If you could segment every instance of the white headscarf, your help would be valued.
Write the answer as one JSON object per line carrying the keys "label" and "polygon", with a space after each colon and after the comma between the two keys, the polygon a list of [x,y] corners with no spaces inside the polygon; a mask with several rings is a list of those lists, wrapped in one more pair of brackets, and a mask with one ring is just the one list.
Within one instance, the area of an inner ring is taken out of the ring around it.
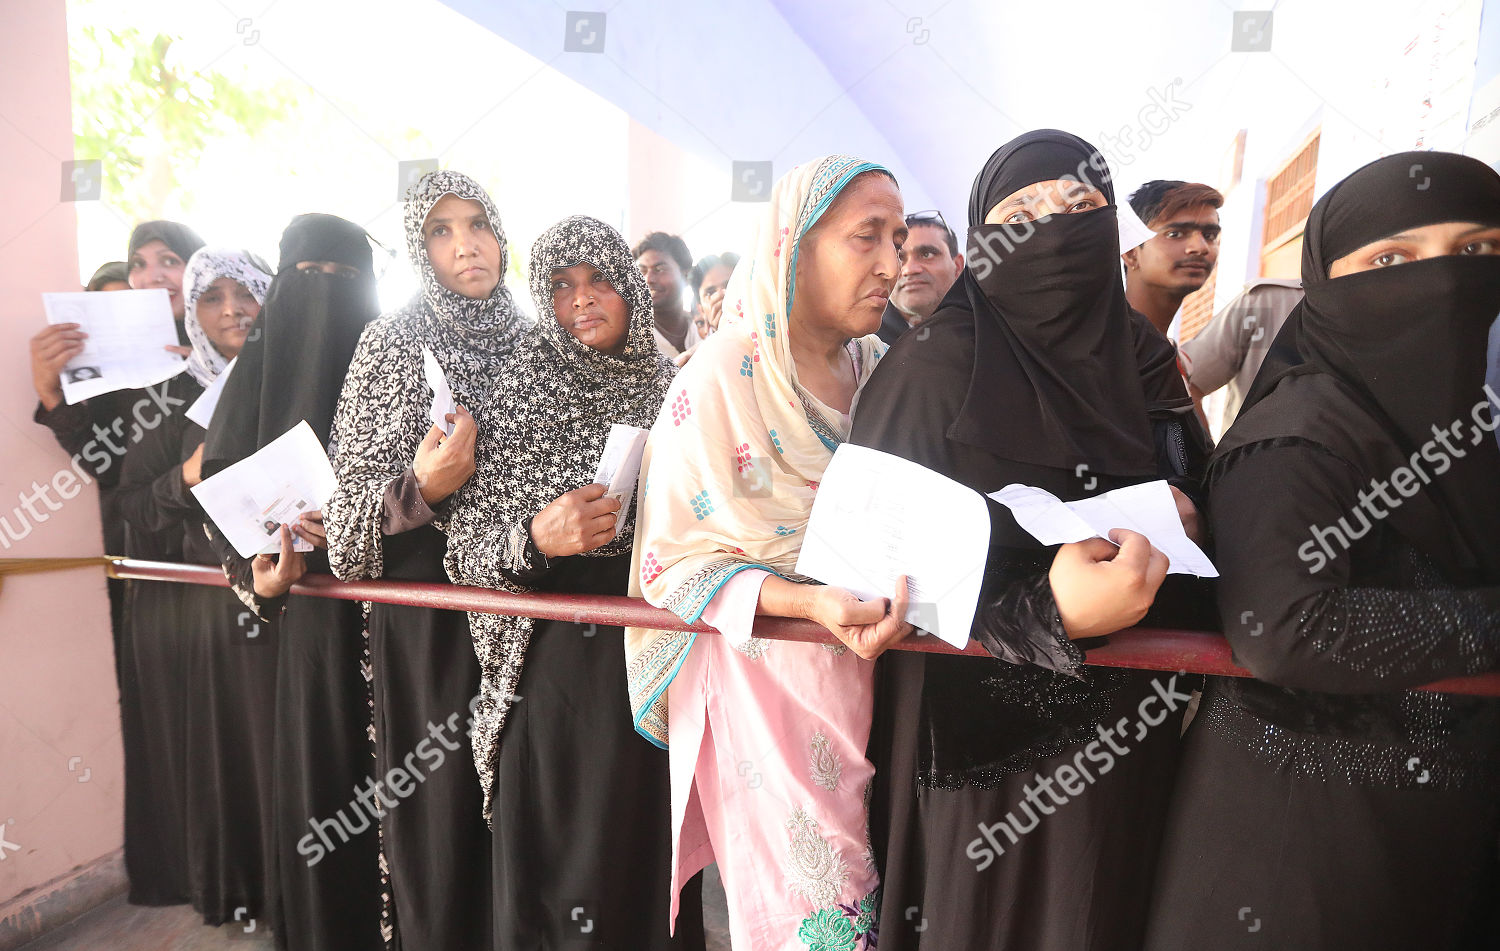
{"label": "white headscarf", "polygon": [[245,287],[259,303],[263,303],[272,278],[269,266],[249,251],[234,249],[204,247],[193,253],[184,270],[185,317],[184,324],[193,352],[188,359],[188,370],[199,383],[207,388],[230,361],[210,341],[197,315],[197,304],[202,295],[218,279],[228,277]]}

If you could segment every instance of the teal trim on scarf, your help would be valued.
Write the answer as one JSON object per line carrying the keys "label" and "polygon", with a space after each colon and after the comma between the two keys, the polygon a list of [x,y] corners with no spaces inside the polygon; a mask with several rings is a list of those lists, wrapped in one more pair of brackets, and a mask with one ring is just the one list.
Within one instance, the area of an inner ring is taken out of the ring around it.
{"label": "teal trim on scarf", "polygon": [[[801,239],[814,225],[841,191],[857,175],[870,171],[882,171],[894,178],[894,174],[881,164],[870,162],[856,162],[841,173],[827,192],[817,201],[809,212],[805,222],[799,229],[794,241],[791,255],[786,306],[788,325],[795,291],[796,268]],[[817,186],[816,182],[812,185],[815,192]]]}
{"label": "teal trim on scarf", "polygon": [[[697,639],[697,632],[685,631],[676,633],[663,648],[670,670],[660,677],[655,687],[633,718],[633,726],[639,734],[658,747],[667,749],[667,723],[654,720],[648,724],[644,722],[655,712],[656,703],[674,680]],[[695,592],[679,606],[663,605],[688,623],[697,623],[707,605],[728,580],[745,569],[760,569],[776,577],[785,577],[770,566],[759,563],[744,562],[736,564],[718,563],[701,573],[710,576],[718,572],[725,572],[703,592]],[[648,681],[654,678],[647,674]]]}

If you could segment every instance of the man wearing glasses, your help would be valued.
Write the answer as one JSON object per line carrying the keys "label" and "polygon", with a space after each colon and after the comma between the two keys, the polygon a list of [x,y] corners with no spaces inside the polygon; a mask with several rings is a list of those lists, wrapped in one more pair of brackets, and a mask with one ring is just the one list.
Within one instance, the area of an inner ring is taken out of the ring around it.
{"label": "man wearing glasses", "polygon": [[904,218],[909,234],[900,254],[902,265],[877,335],[889,345],[903,333],[931,316],[955,281],[964,264],[964,257],[959,251],[956,236],[937,210],[914,212]]}

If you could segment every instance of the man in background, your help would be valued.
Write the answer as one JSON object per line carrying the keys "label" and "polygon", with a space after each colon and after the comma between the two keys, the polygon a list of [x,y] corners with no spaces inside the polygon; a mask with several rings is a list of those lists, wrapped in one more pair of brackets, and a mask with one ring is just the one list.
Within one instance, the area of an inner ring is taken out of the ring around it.
{"label": "man in background", "polygon": [[682,237],[657,231],[646,235],[632,250],[635,261],[649,288],[653,301],[656,343],[659,350],[671,360],[698,342],[691,315],[685,304],[687,277],[693,266],[693,260]]}
{"label": "man in background", "polygon": [[1292,310],[1303,297],[1300,281],[1263,278],[1251,283],[1195,336],[1181,346],[1179,364],[1188,382],[1190,392],[1204,414],[1214,439],[1218,440],[1234,421],[1273,342]]}
{"label": "man in background", "polygon": [[1208,185],[1178,181],[1155,180],[1145,183],[1128,198],[1136,215],[1155,233],[1155,237],[1122,255],[1126,268],[1126,292],[1129,305],[1145,316],[1163,335],[1167,335],[1185,297],[1205,286],[1217,261],[1221,228],[1217,211],[1223,204],[1222,194]]}
{"label": "man in background", "polygon": [[900,253],[901,269],[884,314],[878,336],[889,345],[908,329],[931,317],[964,266],[964,256],[959,252],[956,236],[937,210],[911,213],[904,219],[910,233]]}

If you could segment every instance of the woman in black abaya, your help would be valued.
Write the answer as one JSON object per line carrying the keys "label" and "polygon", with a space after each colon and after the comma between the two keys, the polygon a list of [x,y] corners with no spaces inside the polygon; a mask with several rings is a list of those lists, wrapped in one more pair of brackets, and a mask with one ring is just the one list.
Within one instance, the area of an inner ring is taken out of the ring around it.
{"label": "woman in black abaya", "polygon": [[1485,390],[1487,336],[1500,304],[1500,176],[1473,157],[1411,151],[1373,161],[1330,189],[1309,214],[1301,268],[1306,296],[1291,318],[1297,353],[1257,381],[1252,400],[1215,452],[1209,471],[1210,512],[1218,543],[1224,631],[1257,681],[1212,677],[1190,731],[1167,832],[1147,947],[1169,951],[1187,947],[1307,949],[1495,948],[1500,921],[1500,700],[1413,690],[1423,683],[1500,668],[1500,450],[1492,436],[1495,397]]}
{"label": "woman in black abaya", "polygon": [[[276,643],[274,629],[258,624],[229,591],[195,584],[184,588],[178,622],[183,635],[181,692],[184,700],[184,829],[191,903],[209,925],[255,919],[257,928],[274,928],[275,921],[267,890],[264,833],[269,814]],[[204,248],[194,254],[184,272],[185,332],[192,347],[187,370],[202,387],[208,387],[238,354],[263,303],[271,279],[269,267],[247,252]],[[208,519],[190,495],[182,559],[195,564],[219,564],[207,534]],[[189,488],[201,481],[204,430],[189,422],[182,432],[183,481]]]}
{"label": "woman in black abaya", "polygon": [[[272,558],[242,559],[217,531],[210,536],[238,597],[265,622],[276,621],[278,646],[272,805],[267,850],[279,946],[294,951],[356,951],[381,947],[378,836],[372,828],[358,835],[318,837],[313,824],[347,810],[355,790],[374,770],[368,739],[368,685],[360,670],[365,647],[359,603],[286,595],[291,584],[306,571],[329,573],[321,512],[309,512],[289,529],[316,547],[273,566]],[[206,438],[203,467],[207,476],[245,458],[305,420],[326,445],[344,375],[363,329],[378,312],[370,242],[363,228],[332,215],[308,214],[295,218],[282,235],[278,268],[264,306],[226,384]]]}
{"label": "woman in black abaya", "polygon": [[[1052,548],[1042,546],[992,502],[992,540],[974,634],[996,660],[890,651],[879,662],[871,757],[876,767],[870,822],[883,885],[882,951],[922,947],[1089,951],[1136,948],[1143,927],[1157,838],[1174,768],[1188,684],[1174,676],[1085,667],[1087,639],[1112,632],[1173,607],[1185,622],[1193,585],[1161,585],[1167,561],[1140,536],[1123,532],[1119,549],[1100,539]],[[995,152],[974,183],[966,269],[929,322],[891,346],[856,405],[851,441],[908,458],[985,493],[1015,482],[1040,487],[1067,501],[1154,479],[1169,480],[1189,533],[1197,531],[1192,501],[1206,444],[1167,342],[1124,300],[1112,187],[1103,157],[1075,135],[1043,129],[1020,137]],[[1043,796],[1040,779],[1056,784]]]}
{"label": "woman in black abaya", "polygon": [[[121,697],[127,718],[126,743],[126,859],[131,878],[131,901],[145,905],[192,901],[202,911],[206,892],[204,846],[215,837],[195,834],[205,823],[199,800],[204,757],[221,742],[202,712],[212,696],[211,687],[195,674],[198,660],[210,654],[209,642],[235,623],[222,591],[175,584],[132,582],[127,591],[125,655],[121,659],[121,681],[134,687],[131,698]],[[237,351],[265,293],[269,275],[245,252],[201,249],[185,272],[186,334],[192,345],[187,371],[167,382],[161,412],[142,414],[140,438],[126,453],[114,501],[124,526],[127,555],[172,561],[213,562],[203,531],[203,514],[189,491],[200,479],[201,429],[183,414]],[[254,916],[260,896],[259,888],[244,890],[230,909],[244,905]],[[238,750],[243,760],[254,761],[254,750]],[[253,786],[243,794],[252,800],[259,794]]]}

